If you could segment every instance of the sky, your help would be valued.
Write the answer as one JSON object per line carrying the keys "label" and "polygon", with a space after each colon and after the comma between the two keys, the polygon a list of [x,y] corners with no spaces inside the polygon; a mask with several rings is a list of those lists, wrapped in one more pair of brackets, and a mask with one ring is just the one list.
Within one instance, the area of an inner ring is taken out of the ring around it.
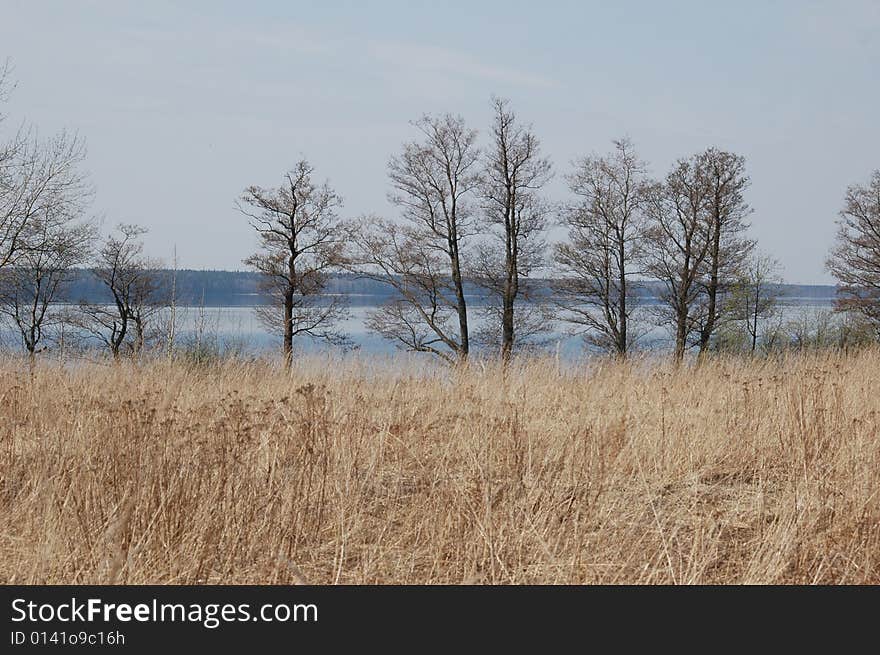
{"label": "sky", "polygon": [[490,122],[490,96],[508,97],[521,120],[531,123],[557,173],[548,193],[554,200],[566,200],[565,176],[576,157],[609,151],[613,139],[628,135],[654,175],[662,176],[675,160],[714,145],[745,156],[752,183],[746,198],[754,209],[751,232],[761,249],[778,258],[789,283],[830,283],[824,264],[847,185],[866,182],[880,161],[880,0],[691,2],[566,2],[562,1],[324,2],[269,1],[225,2],[0,0],[0,59],[10,58],[18,84],[4,111],[10,116],[2,130],[27,120],[45,136],[63,129],[78,132],[88,144],[87,169],[96,188],[93,209],[107,229],[120,222],[145,225],[148,254],[169,261],[176,247],[180,267],[240,269],[257,241],[234,201],[248,185],[276,186],[300,158],[307,157],[344,199],[344,217],[395,213],[387,199],[387,160],[417,134],[410,123],[424,113],[459,113],[484,136]]}

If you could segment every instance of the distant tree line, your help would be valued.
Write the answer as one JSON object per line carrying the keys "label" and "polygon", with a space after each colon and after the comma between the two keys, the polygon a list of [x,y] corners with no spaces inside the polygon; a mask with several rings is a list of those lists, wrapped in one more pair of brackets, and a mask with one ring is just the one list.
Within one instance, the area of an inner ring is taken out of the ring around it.
{"label": "distant tree line", "polygon": [[[271,303],[272,299],[262,292],[262,275],[253,270],[169,269],[163,261],[163,267],[153,272],[166,285],[170,285],[173,277],[176,288],[176,298],[179,306],[191,308],[244,307]],[[333,296],[344,295],[350,307],[372,307],[384,303],[396,294],[391,286],[342,269],[331,274],[325,289],[326,297],[318,301],[330,302]],[[65,302],[85,300],[91,303],[106,304],[112,302],[112,296],[90,266],[80,266],[70,270]],[[831,304],[837,295],[837,287],[832,285],[796,285],[779,282],[767,285],[768,292],[788,304]],[[532,281],[533,288],[530,303],[552,302],[561,280],[535,276]],[[636,291],[640,303],[647,305],[658,303],[662,288],[657,281],[645,281]],[[490,301],[489,294],[469,280],[465,280],[465,293],[471,306],[477,308]]]}
{"label": "distant tree line", "polygon": [[[856,343],[880,338],[880,171],[847,191],[827,269],[839,280],[836,310],[845,319],[829,337],[831,319],[814,321],[812,327],[781,322],[778,299],[780,281],[776,260],[760,251],[748,232],[753,211],[746,199],[750,183],[743,156],[713,147],[681,158],[663,175],[655,178],[628,138],[617,139],[608,153],[583,156],[562,173],[570,192],[565,199],[550,199],[547,186],[556,173],[532,125],[520,120],[507,100],[492,98],[492,119],[484,138],[457,114],[424,115],[413,123],[415,137],[388,161],[389,199],[398,210],[394,216],[343,217],[341,196],[305,160],[297,161],[278,187],[247,186],[236,204],[256,232],[259,249],[243,261],[258,277],[203,277],[201,303],[221,284],[241,294],[260,293],[259,318],[281,338],[285,364],[291,365],[296,339],[306,337],[347,344],[342,324],[348,313],[347,295],[360,289],[380,290],[384,301],[368,315],[368,328],[406,350],[427,353],[450,362],[464,362],[476,348],[507,361],[516,353],[539,345],[557,321],[566,324],[597,349],[625,358],[638,344],[647,325],[668,327],[678,362],[691,350],[700,358],[713,351],[761,352],[781,347]],[[22,126],[0,139],[0,312],[31,358],[65,335],[65,325],[103,345],[114,358],[135,355],[156,344],[174,351],[176,307],[193,303],[194,272],[166,266],[144,254],[143,227],[121,224],[104,236],[90,208],[94,192],[83,170],[86,152],[81,138],[67,132],[43,139],[34,127]],[[13,88],[10,66],[0,67],[0,103]],[[558,225],[567,233],[563,242],[549,243],[549,230]]]}

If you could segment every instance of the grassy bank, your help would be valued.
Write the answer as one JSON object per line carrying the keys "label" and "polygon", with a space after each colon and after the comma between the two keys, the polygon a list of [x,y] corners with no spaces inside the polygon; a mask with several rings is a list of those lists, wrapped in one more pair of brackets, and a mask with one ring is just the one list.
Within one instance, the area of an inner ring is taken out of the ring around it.
{"label": "grassy bank", "polygon": [[774,361],[717,360],[677,370],[665,363],[597,363],[584,369],[561,371],[550,361],[518,362],[506,376],[494,367],[412,373],[358,360],[334,368],[318,358],[297,364],[291,376],[267,365],[236,363],[200,368],[164,363],[38,367],[32,379],[18,361],[0,362],[0,581],[8,583],[799,583],[880,583],[880,350],[851,354],[807,354]]}

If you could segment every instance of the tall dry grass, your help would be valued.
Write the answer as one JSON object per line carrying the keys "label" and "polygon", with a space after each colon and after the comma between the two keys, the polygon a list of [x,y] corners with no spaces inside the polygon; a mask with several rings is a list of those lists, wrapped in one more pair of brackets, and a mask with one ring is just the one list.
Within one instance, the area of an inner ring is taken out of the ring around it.
{"label": "tall dry grass", "polygon": [[626,364],[603,362],[564,371],[548,360],[516,363],[506,376],[495,367],[412,372],[366,361],[310,360],[296,365],[292,375],[266,365],[235,363],[199,368],[165,363],[39,367],[32,377],[12,360],[0,364],[0,581],[13,583],[880,583],[880,350],[850,355],[814,354],[773,361],[711,360],[697,369],[643,361]]}

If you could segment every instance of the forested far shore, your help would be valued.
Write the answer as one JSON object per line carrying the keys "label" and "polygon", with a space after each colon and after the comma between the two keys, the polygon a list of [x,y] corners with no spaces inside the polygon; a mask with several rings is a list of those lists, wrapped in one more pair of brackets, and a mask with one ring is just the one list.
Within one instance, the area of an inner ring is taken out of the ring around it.
{"label": "forested far shore", "polygon": [[[258,305],[270,300],[261,290],[261,276],[258,272],[246,271],[180,269],[158,269],[153,272],[170,283],[174,282],[176,302],[179,306],[229,307]],[[328,296],[346,295],[351,306],[373,306],[381,304],[394,296],[393,290],[386,284],[351,273],[341,273],[330,276],[324,294]],[[781,284],[771,285],[771,290],[782,303],[824,305],[834,303],[837,289],[832,285]],[[72,302],[111,303],[112,297],[106,286],[92,269],[74,269],[71,273],[68,297]],[[644,281],[634,289],[633,293],[649,303],[661,299],[662,287],[654,281]],[[553,289],[554,278],[534,278],[534,298],[548,297]],[[467,283],[465,287],[467,295],[477,301],[486,295],[485,290],[475,284]]]}

